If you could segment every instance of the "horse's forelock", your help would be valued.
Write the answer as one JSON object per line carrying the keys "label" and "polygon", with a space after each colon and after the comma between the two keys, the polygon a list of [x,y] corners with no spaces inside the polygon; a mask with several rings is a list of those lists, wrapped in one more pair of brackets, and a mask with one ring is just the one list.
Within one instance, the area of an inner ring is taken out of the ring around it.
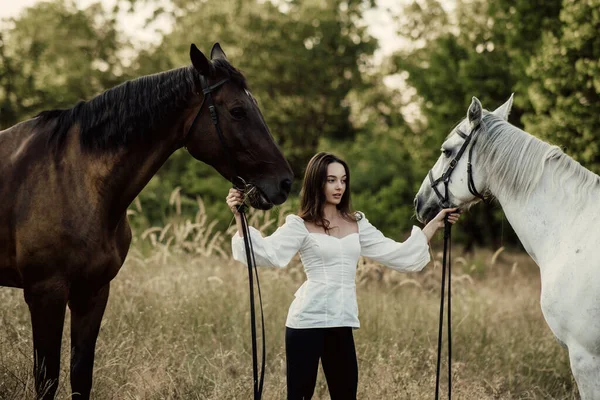
{"label": "horse's forelock", "polygon": [[247,84],[246,80],[242,72],[230,64],[227,60],[223,59],[215,59],[210,62],[215,69],[215,74],[220,75],[226,76],[228,78],[241,88],[245,90],[249,90]]}

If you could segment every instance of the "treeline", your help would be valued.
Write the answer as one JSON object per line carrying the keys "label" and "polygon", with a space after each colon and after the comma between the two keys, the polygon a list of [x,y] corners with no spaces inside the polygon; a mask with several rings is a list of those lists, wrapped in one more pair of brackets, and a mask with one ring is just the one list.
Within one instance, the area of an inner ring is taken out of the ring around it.
{"label": "treeline", "polygon": [[[380,45],[367,32],[363,14],[376,5],[370,0],[307,0],[303,1],[213,0],[128,1],[108,10],[98,2],[81,11],[70,1],[39,2],[0,28],[0,130],[47,109],[69,107],[125,80],[189,64],[188,49],[192,41],[207,52],[215,41],[221,42],[231,61],[243,70],[272,131],[299,178],[308,159],[318,150],[329,150],[346,158],[352,168],[353,206],[368,213],[369,219],[390,236],[402,238],[414,222],[412,200],[426,172],[438,156],[439,146],[454,124],[464,116],[472,95],[476,95],[490,109],[504,102],[512,92],[516,92],[511,122],[546,140],[559,145],[588,168],[600,173],[600,26],[600,0],[458,0],[449,12],[436,0],[412,1],[396,17],[398,32],[407,44],[401,51],[376,64],[373,57]],[[229,184],[212,170],[180,150],[165,165],[140,196],[146,224],[160,224],[169,216],[169,194],[180,185],[184,214],[196,211],[195,196],[202,196],[209,214],[225,225],[231,217],[223,202]],[[468,247],[476,244],[494,246],[516,242],[498,207],[492,203],[472,210],[464,220],[458,237]],[[156,8],[148,24],[167,19],[174,27],[155,45],[139,46],[121,32],[116,19],[125,6],[134,14],[139,6]],[[386,78],[402,83],[392,88],[383,83]],[[301,184],[298,178],[293,188],[297,194]],[[290,201],[292,209],[298,201],[294,196]]]}

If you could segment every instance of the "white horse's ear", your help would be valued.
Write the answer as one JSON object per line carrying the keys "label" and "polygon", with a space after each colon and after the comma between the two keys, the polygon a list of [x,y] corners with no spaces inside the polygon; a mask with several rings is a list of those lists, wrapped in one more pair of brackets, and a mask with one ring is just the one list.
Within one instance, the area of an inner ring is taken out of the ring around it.
{"label": "white horse's ear", "polygon": [[502,105],[495,110],[494,109],[493,114],[505,120],[507,120],[511,110],[513,102],[514,93],[512,93],[509,99]]}
{"label": "white horse's ear", "polygon": [[482,106],[480,101],[476,97],[472,97],[472,102],[468,109],[467,116],[468,121],[471,128],[472,129],[480,124],[482,117]]}

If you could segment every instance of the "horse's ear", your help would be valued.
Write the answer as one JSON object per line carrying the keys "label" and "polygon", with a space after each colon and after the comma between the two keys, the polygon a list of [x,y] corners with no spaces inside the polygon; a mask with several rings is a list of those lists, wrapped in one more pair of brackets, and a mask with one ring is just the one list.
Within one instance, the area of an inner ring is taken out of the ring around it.
{"label": "horse's ear", "polygon": [[195,44],[191,44],[190,51],[190,58],[192,63],[194,67],[201,75],[206,76],[211,76],[211,68],[209,60],[205,56],[196,46]]}
{"label": "horse's ear", "polygon": [[507,120],[511,110],[513,102],[514,93],[512,93],[509,99],[502,105],[496,109],[493,113],[494,114],[499,117],[504,118],[502,119]]}
{"label": "horse's ear", "polygon": [[469,122],[471,129],[472,129],[480,124],[482,116],[482,106],[480,101],[475,97],[473,97],[467,113],[467,118]]}
{"label": "horse's ear", "polygon": [[213,46],[211,50],[211,60],[214,59],[220,59],[227,60],[227,58],[219,43],[218,42],[213,45]]}

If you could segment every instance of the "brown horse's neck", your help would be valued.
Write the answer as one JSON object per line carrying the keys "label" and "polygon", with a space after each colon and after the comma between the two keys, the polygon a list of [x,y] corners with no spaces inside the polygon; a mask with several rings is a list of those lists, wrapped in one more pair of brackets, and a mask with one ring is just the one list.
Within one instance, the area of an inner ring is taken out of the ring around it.
{"label": "brown horse's neck", "polygon": [[[184,145],[186,132],[201,103],[201,99],[195,92],[188,79],[180,82],[169,76],[168,72],[160,75],[165,75],[163,81],[156,82],[156,93],[145,91],[148,102],[161,101],[169,110],[162,119],[151,125],[147,131],[130,133],[132,138],[115,149],[105,151],[101,154],[96,152],[92,157],[96,166],[91,170],[99,175],[96,180],[101,207],[111,226],[116,226],[125,214],[128,207],[170,156]],[[157,105],[148,104],[148,110],[139,110],[131,115],[134,125],[140,114],[148,113]],[[190,70],[180,69],[171,73],[182,73]],[[128,121],[120,121],[121,125],[128,127]],[[173,92],[173,100],[167,97]],[[117,132],[117,135],[125,133]]]}
{"label": "brown horse's neck", "polygon": [[156,173],[173,153],[180,148],[184,134],[188,113],[182,112],[180,117],[172,123],[170,128],[158,134],[154,134],[155,140],[125,149],[114,157],[107,166],[110,173],[103,179],[104,187],[100,192],[107,207],[106,211],[111,223],[118,223],[129,206]]}
{"label": "brown horse's neck", "polygon": [[190,66],[132,80],[108,90],[87,102],[81,102],[68,110],[50,110],[41,113],[29,123],[31,130],[48,133],[35,136],[42,146],[55,149],[47,154],[53,159],[44,167],[59,176],[65,176],[64,169],[68,170],[69,182],[78,182],[77,193],[71,193],[83,207],[90,221],[108,221],[108,230],[116,227],[126,213],[127,208],[169,157],[185,143],[186,131],[200,107],[202,98],[197,93],[199,77],[194,68]]}

